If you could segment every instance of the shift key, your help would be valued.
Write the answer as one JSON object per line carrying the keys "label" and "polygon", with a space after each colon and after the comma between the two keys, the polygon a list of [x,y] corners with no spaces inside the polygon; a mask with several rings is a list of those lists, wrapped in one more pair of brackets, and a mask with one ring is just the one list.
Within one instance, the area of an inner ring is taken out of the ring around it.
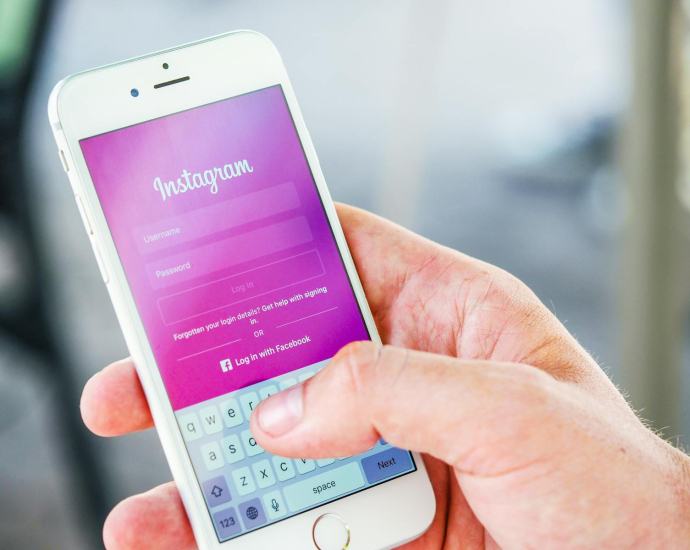
{"label": "shift key", "polygon": [[288,508],[294,512],[311,507],[358,489],[364,486],[365,482],[358,463],[354,462],[342,467],[334,469],[291,485],[284,489],[284,495]]}

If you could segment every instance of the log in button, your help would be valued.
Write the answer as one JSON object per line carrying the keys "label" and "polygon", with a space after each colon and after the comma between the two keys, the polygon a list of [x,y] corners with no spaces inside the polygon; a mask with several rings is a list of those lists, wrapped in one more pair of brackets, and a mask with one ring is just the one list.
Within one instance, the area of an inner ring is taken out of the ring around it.
{"label": "log in button", "polygon": [[391,448],[379,453],[362,459],[362,466],[368,482],[371,484],[384,480],[412,469],[412,463],[409,451],[396,448]]}

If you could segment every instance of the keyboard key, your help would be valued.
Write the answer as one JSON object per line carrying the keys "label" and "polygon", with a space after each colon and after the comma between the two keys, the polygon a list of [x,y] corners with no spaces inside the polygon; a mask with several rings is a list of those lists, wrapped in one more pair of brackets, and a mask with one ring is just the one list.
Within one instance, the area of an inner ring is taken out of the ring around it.
{"label": "keyboard key", "polygon": [[200,450],[204,460],[207,470],[212,471],[216,470],[222,467],[224,464],[220,448],[217,442],[212,442],[201,446]]}
{"label": "keyboard key", "polygon": [[221,411],[225,424],[228,428],[232,428],[241,425],[244,420],[237,401],[236,399],[230,399],[230,400],[223,402],[220,406]]}
{"label": "keyboard key", "polygon": [[377,454],[362,459],[362,467],[369,483],[376,483],[412,469],[412,464],[409,452],[396,448],[392,447]]}
{"label": "keyboard key", "polygon": [[335,461],[335,459],[324,459],[320,460],[317,460],[317,463],[320,468],[327,466],[334,463]]}
{"label": "keyboard key", "polygon": [[201,426],[195,413],[189,413],[179,418],[179,424],[185,441],[189,442],[197,440],[203,437]]}
{"label": "keyboard key", "polygon": [[354,462],[306,479],[289,486],[284,489],[285,500],[291,511],[296,512],[319,504],[365,486],[365,482],[358,463]]}
{"label": "keyboard key", "polygon": [[272,520],[279,519],[287,514],[287,509],[284,503],[282,496],[279,491],[274,491],[263,496],[264,507],[269,519]]}
{"label": "keyboard key", "polygon": [[235,434],[222,438],[221,444],[227,463],[232,464],[239,462],[245,458],[245,454],[238,435]]}
{"label": "keyboard key", "polygon": [[247,502],[240,504],[239,508],[241,517],[246,529],[251,529],[257,527],[266,523],[266,517],[264,513],[263,506],[258,498]]}
{"label": "keyboard key", "polygon": [[252,468],[258,487],[262,489],[275,485],[276,479],[272,469],[268,460],[263,460],[253,464]]}
{"label": "keyboard key", "polygon": [[243,467],[232,472],[232,476],[239,495],[244,496],[249,494],[255,492],[256,488],[255,484],[250,471],[249,467]]}
{"label": "keyboard key", "polygon": [[314,460],[306,459],[296,459],[297,470],[301,476],[314,470],[316,466]]}
{"label": "keyboard key", "polygon": [[299,381],[302,382],[303,382],[309,379],[315,375],[315,373],[313,372],[308,372],[299,376]]}
{"label": "keyboard key", "polygon": [[254,392],[250,392],[241,396],[240,401],[245,418],[249,421],[250,416],[254,409],[259,403],[259,399],[258,395]]}
{"label": "keyboard key", "polygon": [[229,490],[224,476],[221,476],[205,481],[202,485],[205,496],[210,507],[214,507],[231,501],[231,494]]}
{"label": "keyboard key", "polygon": [[276,393],[278,393],[278,389],[275,385],[271,385],[263,388],[259,391],[260,399],[263,400],[272,395]]}
{"label": "keyboard key", "polygon": [[213,515],[213,519],[220,538],[225,539],[231,537],[240,533],[242,529],[236,514],[234,508],[228,508]]}
{"label": "keyboard key", "polygon": [[220,415],[216,406],[210,406],[201,410],[199,414],[200,414],[202,424],[207,435],[211,435],[220,432],[223,427],[222,421]]}
{"label": "keyboard key", "polygon": [[296,474],[292,461],[292,460],[282,457],[274,456],[272,460],[279,481],[283,482],[290,479],[294,478]]}
{"label": "keyboard key", "polygon": [[279,383],[279,387],[281,391],[282,391],[297,384],[297,380],[293,378],[290,378]]}
{"label": "keyboard key", "polygon": [[255,456],[264,452],[264,449],[260,447],[252,435],[250,430],[244,430],[241,434],[241,438],[247,453],[249,457]]}

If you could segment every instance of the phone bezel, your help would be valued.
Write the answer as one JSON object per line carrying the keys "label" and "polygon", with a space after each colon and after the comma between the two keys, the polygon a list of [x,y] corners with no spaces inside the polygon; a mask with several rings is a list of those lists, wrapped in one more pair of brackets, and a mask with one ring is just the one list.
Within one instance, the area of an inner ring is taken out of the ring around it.
{"label": "phone bezel", "polygon": [[[79,196],[93,231],[92,244],[99,250],[108,290],[147,397],[165,454],[199,544],[214,549],[250,550],[269,547],[280,539],[283,548],[301,550],[312,546],[312,524],[322,514],[333,513],[346,518],[360,550],[380,550],[391,548],[420,535],[431,525],[435,511],[435,500],[422,457],[415,452],[417,471],[222,543],[219,542],[147,338],[79,143],[83,139],[278,84],[282,87],[359,305],[372,338],[380,340],[313,147],[281,58],[273,44],[263,35],[250,31],[238,31],[68,77],[57,85],[50,99],[49,114],[55,138],[70,167],[68,174],[75,194]],[[182,84],[154,90],[153,84],[186,76],[192,78]],[[139,96],[133,99],[130,90],[139,89]],[[168,71],[162,68],[162,60],[170,64]]]}

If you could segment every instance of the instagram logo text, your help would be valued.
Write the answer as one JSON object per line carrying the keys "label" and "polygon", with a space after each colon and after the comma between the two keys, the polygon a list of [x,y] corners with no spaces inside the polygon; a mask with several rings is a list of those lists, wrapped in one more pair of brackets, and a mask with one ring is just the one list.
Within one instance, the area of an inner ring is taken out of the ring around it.
{"label": "instagram logo text", "polygon": [[163,201],[170,197],[205,187],[209,187],[212,194],[218,193],[218,182],[235,178],[254,171],[253,167],[249,165],[248,161],[246,159],[229,164],[225,164],[222,168],[217,167],[197,173],[190,173],[185,169],[177,180],[164,183],[159,176],[155,179],[153,185],[154,189],[160,193]]}

